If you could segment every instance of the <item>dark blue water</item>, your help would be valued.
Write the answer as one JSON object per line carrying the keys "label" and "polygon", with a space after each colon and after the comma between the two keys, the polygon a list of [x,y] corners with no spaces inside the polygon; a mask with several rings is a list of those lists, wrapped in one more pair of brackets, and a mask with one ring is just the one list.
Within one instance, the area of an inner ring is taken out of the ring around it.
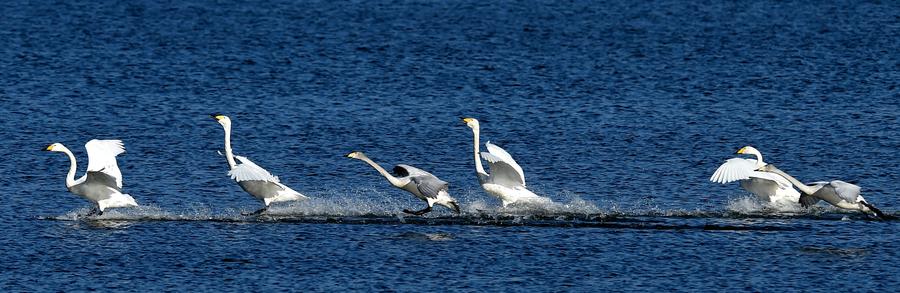
{"label": "dark blue water", "polygon": [[[4,149],[0,189],[0,288],[4,291],[264,291],[285,290],[308,291],[894,291],[900,284],[898,223],[825,207],[776,214],[735,185],[718,185],[707,181],[717,166],[744,145],[755,145],[772,163],[804,180],[840,179],[862,185],[864,197],[890,214],[898,214],[900,127],[900,5],[893,1],[838,1],[834,3],[779,1],[688,3],[680,1],[547,2],[399,1],[233,3],[226,1],[175,1],[161,4],[136,1],[18,1],[0,6],[0,149]],[[65,190],[66,157],[38,150],[59,141],[75,151],[82,175],[87,162],[83,144],[92,138],[123,139],[128,152],[119,158],[126,189],[144,208],[108,211],[104,216],[84,219],[90,205]],[[471,159],[471,131],[458,121],[460,116],[480,118],[483,138],[505,147],[525,169],[529,187],[559,203],[542,209],[503,209],[477,185]],[[222,130],[207,114],[228,113],[234,122],[234,147],[313,200],[274,207],[267,217],[240,216],[261,206],[227,177],[227,165],[216,151],[222,148]],[[408,194],[394,189],[363,163],[342,156],[360,149],[385,166],[404,162],[428,170],[449,182],[464,211],[458,217],[441,208],[423,218],[404,216],[398,211],[423,205]]]}

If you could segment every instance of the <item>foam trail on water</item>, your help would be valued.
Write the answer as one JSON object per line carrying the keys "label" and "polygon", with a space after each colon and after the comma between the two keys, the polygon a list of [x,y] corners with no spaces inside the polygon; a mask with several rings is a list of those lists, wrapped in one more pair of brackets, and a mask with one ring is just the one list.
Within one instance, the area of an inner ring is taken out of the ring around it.
{"label": "foam trail on water", "polygon": [[52,220],[101,222],[174,221],[268,222],[291,221],[296,222],[325,223],[395,224],[399,223],[441,225],[565,225],[574,223],[595,225],[610,222],[664,222],[679,219],[733,219],[756,218],[766,219],[803,218],[828,219],[845,215],[853,219],[867,219],[864,214],[835,208],[818,206],[808,209],[785,211],[759,201],[753,196],[739,197],[729,200],[724,208],[718,210],[660,209],[651,195],[638,202],[624,203],[610,200],[597,203],[584,200],[574,193],[564,192],[552,196],[554,202],[502,206],[496,199],[485,195],[482,190],[470,190],[458,192],[456,196],[461,206],[461,214],[456,214],[443,206],[435,206],[433,211],[421,216],[403,214],[402,209],[418,210],[424,207],[424,203],[404,192],[385,188],[362,188],[345,191],[336,188],[313,196],[307,200],[273,204],[264,214],[256,216],[244,216],[241,212],[250,212],[260,207],[253,205],[237,209],[214,210],[202,205],[194,205],[181,210],[172,211],[149,205],[132,208],[110,209],[98,216],[85,216],[91,211],[88,207],[77,209],[62,215],[39,218]]}

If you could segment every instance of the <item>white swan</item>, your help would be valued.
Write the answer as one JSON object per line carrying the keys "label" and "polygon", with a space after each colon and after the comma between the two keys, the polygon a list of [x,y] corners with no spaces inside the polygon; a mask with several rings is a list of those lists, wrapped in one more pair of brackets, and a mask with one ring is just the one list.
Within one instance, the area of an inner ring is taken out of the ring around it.
{"label": "white swan", "polygon": [[130,195],[121,193],[122,189],[122,175],[117,165],[116,156],[124,152],[123,143],[119,140],[98,140],[94,139],[86,143],[85,147],[87,151],[89,161],[86,174],[77,180],[75,178],[77,167],[76,159],[71,151],[60,143],[54,143],[43,149],[47,151],[66,153],[70,161],[70,169],[66,178],[66,187],[71,192],[93,202],[96,206],[89,215],[101,214],[108,208],[136,207],[138,205]]}
{"label": "white swan", "polygon": [[[309,198],[281,183],[277,176],[273,176],[267,171],[254,163],[245,157],[233,155],[231,145],[231,121],[229,117],[221,114],[214,114],[210,115],[222,125],[225,132],[225,156],[230,168],[229,176],[246,192],[264,203],[265,207],[250,214],[258,214],[267,210],[271,203],[277,202],[294,201]],[[236,163],[235,159],[240,160],[240,164]]]}
{"label": "white swan", "polygon": [[758,170],[766,165],[760,152],[756,149],[750,146],[746,146],[737,151],[737,154],[742,154],[755,155],[757,159],[733,158],[728,160],[719,167],[710,178],[710,181],[724,184],[736,181],[740,181],[740,185],[746,190],[757,196],[760,200],[774,204],[781,207],[793,208],[797,207],[800,197],[800,193],[794,189],[790,181],[783,177],[777,174]]}
{"label": "white swan", "polygon": [[[538,196],[526,188],[524,174],[522,169],[511,156],[511,155],[501,148],[488,142],[486,144],[488,151],[487,153],[480,153],[479,139],[480,139],[480,129],[479,120],[472,118],[462,118],[463,122],[472,129],[474,136],[474,155],[476,171],[479,182],[485,191],[501,200],[502,206],[506,207],[510,204],[518,203],[535,204],[543,204],[552,202],[549,198]],[[491,173],[489,174],[484,170],[481,160],[482,158],[488,162]]]}
{"label": "white swan", "polygon": [[394,177],[379,165],[370,159],[362,152],[350,152],[346,157],[361,160],[369,164],[388,180],[393,186],[406,191],[412,194],[416,197],[426,202],[427,206],[425,209],[417,211],[411,211],[404,208],[403,212],[415,215],[421,215],[431,211],[434,204],[438,204],[449,208],[458,214],[460,210],[456,200],[449,195],[448,190],[448,183],[425,171],[406,165],[396,165],[392,170],[400,177]]}
{"label": "white swan", "polygon": [[887,218],[884,213],[866,201],[860,193],[861,189],[859,186],[838,180],[827,182],[813,182],[810,186],[803,183],[793,177],[782,171],[772,164],[761,167],[761,170],[777,174],[785,178],[800,189],[802,194],[799,201],[805,208],[818,203],[821,199],[839,208],[851,210],[857,210],[866,213],[873,213],[876,217],[884,219]]}

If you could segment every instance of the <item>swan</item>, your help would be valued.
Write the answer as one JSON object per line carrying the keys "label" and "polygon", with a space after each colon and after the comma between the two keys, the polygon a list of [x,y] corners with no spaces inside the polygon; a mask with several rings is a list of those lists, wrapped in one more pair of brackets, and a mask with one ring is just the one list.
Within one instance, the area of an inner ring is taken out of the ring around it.
{"label": "swan", "polygon": [[[212,114],[211,116],[223,127],[225,134],[225,157],[230,168],[229,175],[243,190],[264,203],[265,207],[254,212],[244,215],[255,215],[266,211],[272,203],[277,202],[293,201],[307,199],[307,197],[281,183],[278,177],[271,174],[245,157],[241,156],[233,155],[231,145],[231,121],[229,117],[221,114]],[[235,159],[240,162],[236,163]]]}
{"label": "swan", "polygon": [[96,205],[88,215],[101,215],[108,208],[138,207],[137,203],[130,195],[122,193],[122,175],[117,165],[116,156],[124,152],[124,144],[119,140],[101,140],[93,139],[85,144],[89,161],[85,175],[76,180],[75,175],[77,168],[76,159],[71,151],[61,143],[54,143],[44,148],[45,151],[66,153],[70,161],[70,167],[66,179],[66,187],[72,193],[80,196]]}
{"label": "swan", "polygon": [[[549,198],[539,196],[526,188],[524,174],[523,170],[516,162],[511,155],[501,148],[487,141],[486,145],[488,152],[484,153],[480,153],[479,139],[480,139],[480,128],[479,121],[474,118],[462,118],[462,120],[468,127],[472,129],[474,136],[474,155],[476,171],[479,182],[485,191],[491,195],[498,198],[501,202],[503,207],[516,203],[537,204],[544,204],[552,202]],[[481,159],[487,160],[491,173],[489,174],[483,169]]]}
{"label": "swan", "polygon": [[427,207],[418,211],[411,211],[404,208],[403,212],[415,215],[422,215],[431,211],[434,204],[442,205],[452,210],[459,215],[460,209],[456,200],[449,195],[448,190],[448,183],[427,172],[411,166],[400,164],[395,166],[392,171],[400,177],[394,177],[379,165],[370,159],[362,152],[355,151],[346,155],[346,157],[363,161],[369,164],[388,180],[395,187],[404,190],[412,194],[416,197],[426,202]]}
{"label": "swan", "polygon": [[767,165],[763,160],[762,155],[758,150],[751,146],[745,146],[737,151],[737,154],[755,155],[756,159],[735,158],[729,159],[719,167],[710,178],[710,181],[723,184],[729,183],[735,181],[740,181],[741,187],[755,195],[761,200],[767,202],[780,206],[793,208],[797,206],[800,198],[800,193],[794,189],[790,181],[780,175],[770,172],[760,171],[760,168]]}
{"label": "swan", "polygon": [[866,213],[873,213],[877,218],[886,219],[886,215],[881,211],[866,201],[860,193],[861,189],[859,186],[838,180],[826,182],[813,182],[810,186],[803,183],[793,177],[782,171],[772,164],[760,167],[761,170],[777,174],[787,179],[803,193],[798,200],[804,208],[818,203],[821,199],[839,208],[851,210],[857,210]]}

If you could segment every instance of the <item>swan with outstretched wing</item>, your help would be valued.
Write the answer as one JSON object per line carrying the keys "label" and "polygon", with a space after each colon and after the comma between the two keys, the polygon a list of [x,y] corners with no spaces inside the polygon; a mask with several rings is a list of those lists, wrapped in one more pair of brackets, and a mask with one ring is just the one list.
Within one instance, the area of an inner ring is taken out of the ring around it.
{"label": "swan with outstretched wing", "polygon": [[456,213],[460,213],[460,208],[456,200],[450,196],[448,190],[450,184],[429,173],[420,169],[407,165],[399,164],[392,169],[397,176],[392,175],[379,165],[370,159],[363,152],[350,152],[346,157],[360,160],[367,163],[371,166],[389,181],[392,186],[406,191],[412,194],[417,198],[425,202],[427,205],[424,209],[416,211],[411,211],[404,208],[403,212],[415,215],[422,215],[431,211],[435,204],[444,206],[452,210]]}
{"label": "swan with outstretched wing", "polygon": [[86,174],[78,179],[74,179],[77,168],[77,161],[72,152],[66,147],[60,143],[54,143],[44,148],[45,151],[60,152],[65,153],[70,161],[70,168],[66,178],[66,186],[69,191],[97,205],[89,215],[95,214],[99,215],[109,208],[137,207],[137,203],[130,195],[122,193],[122,175],[117,164],[116,156],[125,151],[123,143],[119,140],[98,140],[94,139],[85,144],[89,161]]}
{"label": "swan with outstretched wing", "polygon": [[[489,142],[485,143],[488,151],[482,154],[479,143],[480,137],[480,129],[479,120],[472,118],[462,118],[463,122],[472,129],[474,136],[474,154],[476,173],[480,184],[487,193],[498,198],[504,207],[513,204],[521,203],[530,204],[542,204],[551,202],[551,199],[537,195],[526,188],[525,178],[524,173],[520,165],[514,160],[510,154],[503,149]],[[490,173],[486,172],[482,164],[482,159],[488,162]]]}
{"label": "swan with outstretched wing", "polygon": [[762,159],[762,154],[756,149],[750,146],[746,146],[737,151],[737,154],[747,154],[756,156],[756,159],[738,158],[727,159],[725,163],[721,164],[710,178],[710,181],[723,184],[738,181],[744,189],[757,196],[760,200],[778,205],[792,208],[797,206],[800,196],[800,194],[787,179],[778,174],[759,170],[759,169],[767,164]]}
{"label": "swan with outstretched wing", "polygon": [[271,204],[276,202],[295,201],[309,198],[281,183],[277,176],[274,176],[264,169],[243,156],[237,156],[233,154],[231,144],[231,121],[229,117],[221,114],[212,114],[211,116],[220,124],[223,126],[225,133],[225,156],[229,166],[230,170],[228,174],[245,192],[264,203],[265,207],[249,214],[258,214],[266,211]]}

